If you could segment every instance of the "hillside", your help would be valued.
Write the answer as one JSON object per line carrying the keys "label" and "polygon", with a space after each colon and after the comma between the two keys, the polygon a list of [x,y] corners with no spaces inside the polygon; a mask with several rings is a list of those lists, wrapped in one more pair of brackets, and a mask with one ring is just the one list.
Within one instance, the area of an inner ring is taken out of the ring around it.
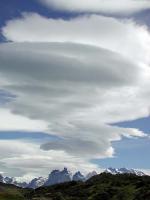
{"label": "hillside", "polygon": [[29,193],[32,191],[28,189],[23,189],[13,185],[9,184],[0,183],[0,200],[24,200],[28,199],[26,197],[28,194]]}
{"label": "hillside", "polygon": [[10,185],[0,184],[0,200],[150,200],[150,176],[138,176],[131,174],[119,174],[115,175],[104,173],[93,177],[85,182],[75,182],[75,181],[59,184],[52,186],[45,187],[41,187],[35,190],[23,189]]}
{"label": "hillside", "polygon": [[103,173],[92,178],[84,183],[82,182],[73,182],[65,183],[49,187],[45,187],[36,189],[34,195],[33,193],[32,199],[37,200],[49,200],[47,199],[56,200],[150,200],[150,177],[146,176],[140,177],[135,175],[127,174],[121,174],[115,175],[104,173]]}

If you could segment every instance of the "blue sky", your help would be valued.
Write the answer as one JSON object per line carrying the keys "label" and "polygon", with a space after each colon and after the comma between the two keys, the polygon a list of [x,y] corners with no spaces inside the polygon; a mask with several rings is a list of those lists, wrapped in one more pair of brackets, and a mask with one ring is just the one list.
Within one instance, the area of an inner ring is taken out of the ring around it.
{"label": "blue sky", "polygon": [[[106,10],[100,5],[91,7],[87,5],[77,6],[74,0],[67,6],[51,0],[46,1],[34,0],[29,1],[21,0],[0,0],[0,54],[0,77],[2,77],[2,84],[0,81],[0,118],[1,122],[0,131],[0,140],[2,148],[0,157],[2,161],[0,171],[12,176],[36,176],[37,172],[32,166],[31,155],[35,160],[35,164],[42,175],[44,165],[44,174],[54,168],[61,168],[66,165],[73,170],[79,169],[86,172],[94,169],[112,167],[125,167],[150,170],[150,160],[149,156],[150,148],[149,141],[150,124],[148,96],[150,92],[148,88],[149,84],[149,50],[145,43],[150,41],[149,25],[150,5],[145,1],[142,8],[138,4],[132,9],[132,0],[126,1],[127,6],[118,8],[110,5],[114,0],[110,1]],[[23,162],[27,162],[26,168],[21,167]],[[25,155],[25,149],[21,149],[21,145],[28,149]],[[11,144],[13,149],[11,154],[9,148]],[[5,147],[5,142],[8,147],[8,153]],[[57,158],[62,155],[59,163]],[[5,150],[6,158],[2,155]],[[120,37],[123,32],[123,38]]]}
{"label": "blue sky", "polygon": [[[132,168],[139,168],[143,169],[145,168],[149,168],[150,164],[149,152],[150,150],[150,140],[146,138],[138,139],[123,138],[123,140],[118,142],[115,142],[113,145],[116,150],[116,156],[113,158],[100,160],[100,164],[105,167],[103,168],[111,166],[118,167],[118,166]],[[149,122],[150,118],[148,116],[147,118],[143,118],[131,121],[117,123],[115,125],[123,127],[134,128],[136,128],[148,134],[149,134],[150,129]]]}

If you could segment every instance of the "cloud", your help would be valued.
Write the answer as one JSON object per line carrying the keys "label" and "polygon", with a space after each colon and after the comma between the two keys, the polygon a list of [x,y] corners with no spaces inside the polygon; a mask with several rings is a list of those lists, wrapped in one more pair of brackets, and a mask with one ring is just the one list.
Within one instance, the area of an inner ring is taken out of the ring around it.
{"label": "cloud", "polygon": [[[142,73],[142,68],[127,60],[120,55],[105,49],[80,44],[56,43],[51,43],[47,44],[41,43],[10,43],[1,45],[0,52],[1,67],[0,68],[1,75],[7,79],[10,84],[1,85],[2,89],[10,92],[18,97],[15,102],[11,102],[6,106],[15,114],[19,114],[34,120],[41,120],[48,124],[47,132],[56,135],[60,137],[60,141],[44,145],[41,147],[46,150],[50,149],[57,150],[63,150],[71,155],[79,156],[83,156],[89,159],[94,158],[111,157],[114,151],[111,146],[112,141],[120,140],[122,136],[144,136],[144,133],[133,129],[122,129],[118,127],[112,127],[105,124],[107,123],[130,119],[131,116],[137,117],[142,114],[140,108],[137,112],[138,101],[134,95],[130,96],[131,89],[136,93],[135,87],[139,85],[138,79],[140,74],[140,80],[145,78]],[[134,101],[135,110],[131,112],[133,105]],[[123,80],[125,73],[128,79]],[[120,100],[127,103],[121,104]],[[124,74],[121,73],[124,69]]]}
{"label": "cloud", "polygon": [[88,172],[93,170],[94,169],[99,171],[99,167],[95,164],[90,163],[85,159],[81,159],[74,156],[69,155],[63,151],[54,151],[56,150],[48,151],[46,152],[39,148],[39,144],[36,144],[35,141],[31,141],[15,140],[0,140],[0,151],[4,153],[5,154],[0,156],[1,162],[1,168],[3,169],[3,173],[6,175],[11,176],[16,176],[21,179],[21,180],[26,178],[24,177],[28,177],[28,182],[32,177],[47,176],[50,172],[51,170],[56,169],[63,169],[64,166],[69,167],[67,168],[73,172],[74,172],[79,169],[84,173],[88,173]]}
{"label": "cloud", "polygon": [[[97,159],[111,157],[115,154],[115,150],[111,147],[111,142],[114,141],[120,140],[123,135],[126,137],[136,136],[137,137],[144,137],[143,133],[135,129],[127,129],[102,125],[95,124],[93,128],[91,125],[85,124],[84,127],[81,120],[78,125],[78,133],[79,137],[73,135],[77,134],[75,131],[70,134],[72,136],[63,137],[63,139],[55,140],[56,141],[51,141],[41,145],[41,148],[45,150],[63,150],[68,153],[75,156],[82,157],[90,159],[91,158],[99,158]],[[82,128],[79,129],[79,126],[82,126]],[[77,125],[76,123],[76,127],[77,129]]]}
{"label": "cloud", "polygon": [[[121,140],[122,136],[129,137],[146,137],[144,133],[136,129],[121,128],[109,125],[116,122],[135,119],[149,115],[150,75],[149,61],[150,43],[150,36],[148,30],[144,27],[139,26],[131,21],[119,21],[115,19],[93,15],[89,17],[76,18],[68,21],[48,19],[32,13],[23,15],[23,18],[9,21],[3,29],[3,33],[5,37],[14,42],[10,43],[0,44],[0,77],[2,77],[0,84],[2,90],[10,93],[16,96],[15,101],[8,102],[4,107],[15,115],[19,115],[32,120],[40,121],[39,126],[44,121],[43,131],[59,137],[56,141],[49,141],[38,149],[37,155],[31,154],[35,162],[32,161],[29,153],[24,157],[17,157],[13,156],[5,160],[3,157],[3,162],[15,167],[19,168],[25,165],[28,171],[37,164],[37,171],[42,166],[39,162],[46,166],[51,168],[57,165],[61,166],[65,163],[73,168],[86,166],[91,163],[91,159],[111,157],[116,153],[112,146],[113,141]],[[54,154],[54,151],[57,154],[56,159],[51,162],[45,156]],[[61,155],[62,163],[57,163],[58,155]]]}
{"label": "cloud", "polygon": [[[143,26],[139,26],[134,22],[130,20],[125,20],[121,21],[110,17],[105,17],[96,15],[84,16],[75,18],[70,20],[56,19],[50,19],[39,15],[35,13],[23,13],[21,18],[10,20],[6,24],[2,29],[3,34],[8,41],[19,42],[62,42],[68,42],[73,43],[82,44],[104,48],[108,50],[116,52],[126,57],[129,57],[132,61],[136,60],[143,61],[148,63],[150,60],[149,54],[150,48],[150,39],[148,30]],[[88,54],[88,49],[85,53],[85,55]],[[75,53],[78,51],[74,48]]]}
{"label": "cloud", "polygon": [[39,0],[41,3],[47,6],[52,9],[61,10],[71,12],[78,12],[93,13],[97,13],[116,14],[129,14],[133,13],[146,9],[150,8],[150,4],[149,0],[123,0],[119,2],[117,1],[119,0],[104,0],[106,1],[100,0],[68,0],[70,1],[64,0]]}
{"label": "cloud", "polygon": [[47,129],[47,125],[44,121],[40,120],[32,120],[24,116],[20,115],[18,115],[11,113],[9,109],[0,108],[0,130],[3,131],[9,131],[13,130],[15,131],[19,130],[26,131],[31,131],[35,132],[38,131],[38,132],[42,130],[42,131]]}
{"label": "cloud", "polygon": [[[30,82],[38,82],[40,85],[40,81],[45,83],[50,81],[53,82],[69,82],[85,84],[90,82],[91,85],[101,84],[102,87],[111,87],[132,84],[132,82],[136,81],[136,78],[133,74],[137,73],[137,77],[140,72],[140,67],[136,66],[136,65],[119,54],[102,48],[97,48],[93,46],[76,44],[70,43],[46,43],[48,44],[40,43],[25,43],[20,44],[15,43],[15,44],[2,45],[0,50],[1,52],[1,73],[5,75],[4,77],[9,76],[9,75],[15,79],[15,76],[17,82],[26,79]],[[121,77],[122,71],[126,66],[126,76]],[[57,95],[57,88],[59,91],[59,87],[53,88],[53,95]],[[17,63],[10,67],[10,60]],[[27,82],[22,82],[22,89],[24,89],[23,86]],[[63,93],[66,89],[66,96],[67,94],[68,88],[64,88]],[[41,84],[41,88],[36,88],[42,90],[42,82]],[[8,60],[5,55],[7,52]],[[44,87],[45,91],[48,87]],[[24,67],[20,67],[21,64]],[[36,67],[36,73],[34,72]],[[33,89],[30,85],[31,90]],[[20,78],[18,76],[20,73]],[[43,70],[41,74],[42,68]]]}
{"label": "cloud", "polygon": [[[6,90],[17,96],[16,100],[6,105],[12,109],[14,113],[23,114],[34,119],[42,119],[47,120],[47,117],[52,116],[55,118],[67,115],[71,118],[72,112],[80,116],[85,115],[84,116],[88,122],[88,112],[93,113],[100,121],[111,122],[122,120],[128,120],[131,114],[122,115],[121,112],[127,112],[126,109],[132,109],[132,101],[141,101],[136,98],[138,91],[137,87],[141,87],[148,78],[149,68],[140,67],[140,65],[129,61],[120,55],[104,49],[92,47],[86,45],[62,43],[52,43],[46,44],[38,43],[12,43],[1,45],[0,49],[1,67],[1,75],[8,80],[9,84],[5,83],[1,84],[1,87]],[[102,114],[101,120],[96,114],[97,111]],[[124,110],[124,105],[121,105],[120,101],[125,102],[126,100],[126,107]],[[110,112],[109,109],[113,111],[116,115]],[[147,75],[147,79],[141,82]],[[44,111],[48,106],[48,111]],[[133,112],[138,113],[137,109]],[[127,99],[133,99],[131,102]],[[123,70],[125,74],[121,74]],[[97,105],[104,105],[102,107]],[[110,99],[112,100],[110,105]]]}

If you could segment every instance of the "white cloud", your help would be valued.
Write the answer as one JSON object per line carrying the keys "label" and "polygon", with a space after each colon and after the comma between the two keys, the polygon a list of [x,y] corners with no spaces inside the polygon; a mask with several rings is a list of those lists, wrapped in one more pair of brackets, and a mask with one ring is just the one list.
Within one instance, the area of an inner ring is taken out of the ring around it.
{"label": "white cloud", "polygon": [[[17,96],[16,101],[8,103],[6,107],[15,113],[34,119],[44,121],[48,125],[48,132],[55,135],[63,137],[58,141],[41,146],[44,149],[59,150],[64,151],[74,156],[89,158],[97,158],[111,157],[114,151],[111,146],[112,141],[120,140],[122,136],[144,136],[143,132],[133,129],[125,129],[106,125],[106,123],[115,122],[122,120],[127,120],[131,117],[135,118],[141,115],[146,115],[146,112],[143,113],[143,108],[136,110],[139,105],[139,100],[135,98],[137,94],[136,87],[140,87],[140,80],[146,78],[143,77],[142,68],[127,60],[120,55],[101,48],[97,48],[85,45],[63,43],[65,44],[51,43],[47,44],[37,43],[13,43],[9,44],[1,45],[0,52],[1,67],[0,68],[1,73],[11,84],[2,84],[2,89],[6,90]],[[147,105],[144,100],[140,101],[147,110]],[[130,97],[130,90],[135,93]],[[124,78],[125,73],[128,79]],[[134,103],[134,109],[132,108]],[[122,74],[123,69],[124,74]]]}
{"label": "white cloud", "polygon": [[4,152],[4,155],[0,155],[1,163],[1,169],[3,166],[3,173],[6,175],[13,176],[17,176],[20,180],[27,179],[31,179],[34,177],[45,176],[45,177],[54,169],[63,169],[65,165],[71,172],[75,172],[75,171],[80,169],[83,173],[89,173],[87,172],[94,170],[92,169],[99,171],[99,167],[95,164],[93,164],[89,163],[89,161],[83,158],[81,159],[74,156],[69,155],[63,151],[54,151],[56,150],[46,152],[39,148],[39,144],[33,143],[27,141],[19,140],[0,140],[0,152]]}
{"label": "white cloud", "polygon": [[44,121],[40,120],[32,120],[26,117],[19,115],[14,114],[10,112],[10,110],[2,108],[0,108],[0,130],[3,131],[11,131],[11,130],[15,131],[19,130],[20,131],[42,131],[47,130],[47,125]]}
{"label": "white cloud", "polygon": [[111,50],[123,55],[123,56],[128,57],[133,61],[140,60],[138,61],[150,62],[150,58],[149,54],[150,50],[150,39],[149,34],[146,27],[141,27],[137,25],[132,21],[128,20],[124,21],[120,21],[116,19],[95,15],[86,16],[75,18],[70,20],[54,19],[49,19],[34,13],[24,13],[22,18],[11,20],[7,22],[5,28],[4,26],[2,30],[4,35],[8,40],[16,42],[69,42],[73,43],[91,45]]}
{"label": "white cloud", "polygon": [[[62,166],[66,164],[73,168],[77,167],[90,166],[90,159],[95,158],[99,158],[112,157],[115,151],[112,147],[112,141],[120,140],[122,136],[129,137],[142,137],[147,136],[142,132],[135,129],[128,129],[107,125],[111,123],[126,120],[131,120],[149,115],[150,75],[149,61],[150,43],[150,36],[148,30],[144,27],[140,27],[130,21],[119,21],[115,19],[97,16],[93,16],[74,19],[68,21],[47,19],[36,14],[25,14],[23,18],[15,20],[9,21],[3,29],[3,33],[6,38],[14,43],[0,44],[0,76],[5,78],[0,81],[2,89],[16,95],[15,101],[9,102],[5,107],[15,114],[37,121],[44,121],[47,126],[48,123],[48,133],[59,136],[59,140],[43,144],[32,162],[30,155],[18,157],[3,158],[3,162],[18,168],[26,167],[28,171],[38,165],[37,171],[43,165],[52,168],[57,165]],[[50,162],[51,158],[46,156],[53,153],[57,159]],[[62,159],[62,163],[57,163],[59,154]],[[41,129],[45,130],[45,125]]]}
{"label": "white cloud", "polygon": [[41,3],[49,7],[54,9],[72,12],[80,12],[97,13],[116,14],[129,14],[133,13],[146,9],[150,8],[150,4],[149,0],[120,0],[122,1],[114,0],[68,0],[39,0]]}

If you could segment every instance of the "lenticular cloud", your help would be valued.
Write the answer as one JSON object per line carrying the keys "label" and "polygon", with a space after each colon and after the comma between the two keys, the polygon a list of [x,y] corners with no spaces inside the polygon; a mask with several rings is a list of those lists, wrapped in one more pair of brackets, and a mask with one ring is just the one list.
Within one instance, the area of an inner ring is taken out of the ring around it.
{"label": "lenticular cloud", "polygon": [[93,158],[101,158],[112,157],[115,152],[112,146],[112,141],[120,140],[123,137],[146,137],[144,133],[136,129],[121,128],[109,125],[120,121],[137,119],[148,115],[150,89],[150,71],[149,67],[150,37],[149,33],[145,27],[141,27],[131,21],[122,21],[115,19],[95,15],[77,18],[71,20],[49,19],[33,13],[29,14],[25,13],[22,18],[9,21],[3,29],[3,33],[6,39],[13,42],[0,45],[0,76],[5,78],[1,80],[1,88],[16,96],[15,101],[10,102],[4,107],[15,114],[23,116],[33,120],[44,121],[47,127],[43,126],[43,130],[52,135],[57,136],[57,140],[41,145],[41,152],[46,151],[65,152],[65,155],[80,159],[84,157],[86,162]]}

